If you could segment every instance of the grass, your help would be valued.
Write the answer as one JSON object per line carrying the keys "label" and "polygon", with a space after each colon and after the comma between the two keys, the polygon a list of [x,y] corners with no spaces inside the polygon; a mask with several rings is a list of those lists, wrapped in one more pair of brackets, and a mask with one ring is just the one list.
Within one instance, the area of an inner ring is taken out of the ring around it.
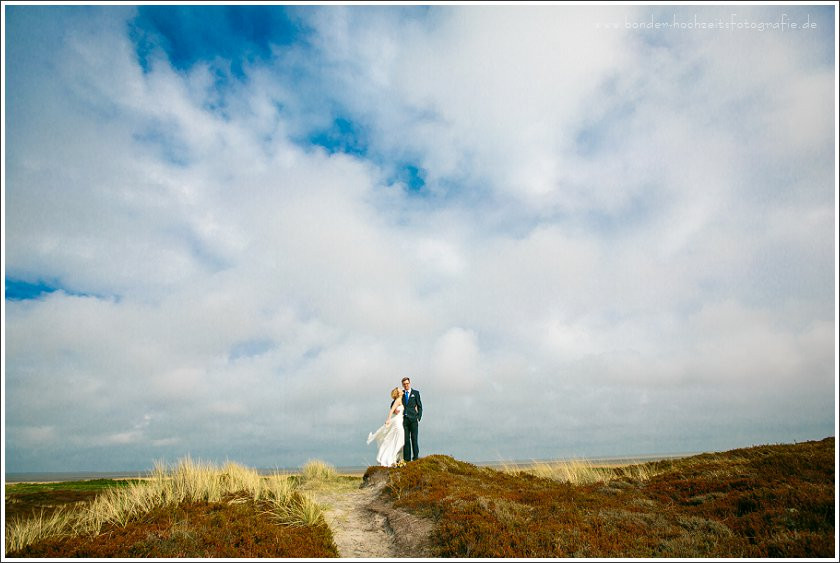
{"label": "grass", "polygon": [[[631,558],[776,558],[835,558],[835,438],[812,442],[762,446],[662,461],[614,467],[598,466],[584,460],[559,463],[534,463],[527,467],[497,470],[462,462],[445,455],[433,455],[397,468],[370,467],[364,478],[384,478],[383,500],[433,522],[432,543],[437,557],[484,558]],[[88,482],[73,484],[7,486],[6,556],[56,558],[72,557],[309,558],[338,557],[332,534],[311,494],[349,491],[358,487],[359,477],[339,475],[333,467],[313,459],[297,474],[264,476],[231,462],[219,468],[187,459],[172,467],[158,466],[149,480]]]}
{"label": "grass", "polygon": [[124,487],[144,481],[141,479],[94,479],[82,481],[50,482],[44,483],[6,483],[6,491],[19,495],[23,494],[62,491],[74,491],[85,492],[89,491],[100,492],[105,489],[117,487]]}
{"label": "grass", "polygon": [[396,506],[435,521],[434,542],[439,557],[662,557],[685,558],[735,557],[835,557],[835,450],[834,437],[817,442],[757,447],[617,468],[596,468],[585,463],[561,464],[537,464],[523,470],[498,470],[478,467],[446,456],[434,455],[389,471],[386,493]]}
{"label": "grass", "polygon": [[10,519],[6,525],[6,551],[8,556],[27,557],[236,557],[328,557],[337,555],[331,532],[324,521],[321,508],[301,490],[290,476],[278,474],[263,478],[254,470],[230,462],[220,468],[186,458],[171,468],[158,464],[151,478],[108,487],[102,486],[91,500],[48,511],[42,510],[32,517]]}
{"label": "grass", "polygon": [[340,493],[358,489],[361,484],[361,476],[339,474],[334,467],[319,460],[310,460],[301,469],[300,474],[291,476],[292,481],[298,489],[306,493],[316,494],[321,493]]}
{"label": "grass", "polygon": [[309,460],[302,468],[301,475],[304,482],[321,482],[335,480],[338,476],[338,474],[334,467],[320,460]]}
{"label": "grass", "polygon": [[95,479],[97,480],[47,483],[14,483],[6,484],[6,517],[7,521],[32,517],[44,518],[61,509],[65,509],[91,501],[106,489],[120,487],[127,487],[140,481],[138,480],[125,480]]}
{"label": "grass", "polygon": [[608,482],[617,478],[626,477],[634,479],[647,480],[653,473],[653,469],[645,464],[637,464],[622,466],[611,466],[597,465],[588,460],[573,460],[557,462],[534,462],[526,467],[502,466],[502,471],[512,475],[520,475],[527,474],[542,478],[578,485]]}

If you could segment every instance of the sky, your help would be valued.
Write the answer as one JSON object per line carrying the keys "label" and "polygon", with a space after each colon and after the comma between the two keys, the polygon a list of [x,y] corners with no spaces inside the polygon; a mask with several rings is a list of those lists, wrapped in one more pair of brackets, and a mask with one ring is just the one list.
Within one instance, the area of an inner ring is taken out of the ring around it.
{"label": "sky", "polygon": [[834,5],[472,5],[44,6],[4,4],[3,187],[3,417],[5,471],[133,471],[186,458],[263,468],[296,467],[313,458],[341,467],[374,465],[376,450],[365,438],[386,420],[390,392],[407,375],[421,395],[420,455],[443,454],[473,462],[704,452],[834,437],[837,427],[837,308],[836,17]]}

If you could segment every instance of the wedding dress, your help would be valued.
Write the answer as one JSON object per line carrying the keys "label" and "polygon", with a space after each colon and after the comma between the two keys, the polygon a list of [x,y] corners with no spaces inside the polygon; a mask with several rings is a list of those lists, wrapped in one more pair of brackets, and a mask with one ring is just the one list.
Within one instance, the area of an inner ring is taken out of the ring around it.
{"label": "wedding dress", "polygon": [[403,413],[404,409],[403,405],[399,405],[390,420],[389,424],[382,426],[374,432],[369,434],[367,441],[368,445],[375,439],[378,445],[378,450],[376,459],[379,465],[390,467],[403,459],[404,436],[403,421]]}

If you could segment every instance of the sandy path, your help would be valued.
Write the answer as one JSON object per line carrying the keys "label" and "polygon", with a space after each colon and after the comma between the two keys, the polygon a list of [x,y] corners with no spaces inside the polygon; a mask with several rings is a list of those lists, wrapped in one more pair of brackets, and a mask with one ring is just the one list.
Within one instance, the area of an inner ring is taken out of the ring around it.
{"label": "sandy path", "polygon": [[313,495],[316,501],[325,507],[325,518],[333,534],[341,558],[391,558],[398,557],[393,539],[393,533],[389,528],[385,515],[375,512],[370,507],[382,487],[369,487],[347,492],[322,492]]}
{"label": "sandy path", "polygon": [[312,497],[325,508],[325,518],[333,533],[334,540],[341,558],[371,558],[428,557],[430,553],[429,538],[432,528],[431,523],[394,508],[379,498],[384,482],[349,491],[312,491]]}

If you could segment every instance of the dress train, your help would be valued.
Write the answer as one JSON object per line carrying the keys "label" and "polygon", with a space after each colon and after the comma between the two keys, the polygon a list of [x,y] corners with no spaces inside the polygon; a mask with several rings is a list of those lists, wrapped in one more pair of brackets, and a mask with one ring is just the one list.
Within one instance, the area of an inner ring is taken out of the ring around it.
{"label": "dress train", "polygon": [[404,434],[403,423],[403,413],[404,407],[399,405],[396,412],[392,417],[388,425],[384,425],[375,431],[369,434],[367,441],[368,445],[376,439],[378,446],[378,450],[376,460],[379,465],[389,467],[393,466],[403,459]]}

